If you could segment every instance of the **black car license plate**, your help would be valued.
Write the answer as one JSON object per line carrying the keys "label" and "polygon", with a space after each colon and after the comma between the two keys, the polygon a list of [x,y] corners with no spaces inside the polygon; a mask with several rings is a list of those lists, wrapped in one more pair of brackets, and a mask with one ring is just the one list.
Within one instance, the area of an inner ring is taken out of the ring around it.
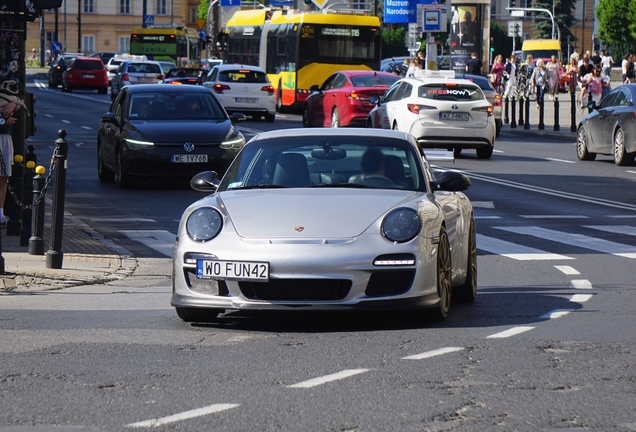
{"label": "black car license plate", "polygon": [[182,155],[171,155],[171,163],[208,163],[208,154],[184,154]]}

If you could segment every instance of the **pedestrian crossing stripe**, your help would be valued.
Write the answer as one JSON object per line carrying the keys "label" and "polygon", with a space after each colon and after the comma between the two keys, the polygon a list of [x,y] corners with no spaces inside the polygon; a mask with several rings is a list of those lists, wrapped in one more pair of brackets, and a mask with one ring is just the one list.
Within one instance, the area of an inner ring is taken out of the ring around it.
{"label": "pedestrian crossing stripe", "polygon": [[628,235],[632,236],[636,236],[636,227],[628,226],[622,225],[624,226],[606,225],[601,226],[593,225],[588,226],[583,226],[586,228],[593,229],[597,230],[611,233]]}
{"label": "pedestrian crossing stripe", "polygon": [[522,261],[539,260],[570,260],[575,258],[551,253],[537,249],[479,234],[476,234],[477,249],[513,259]]}
{"label": "pedestrian crossing stripe", "polygon": [[173,257],[176,235],[164,230],[122,230],[120,232],[128,237],[132,240],[137,241],[169,257]]}
{"label": "pedestrian crossing stripe", "polygon": [[514,227],[508,226],[506,227],[492,227],[494,228],[518,234],[527,235],[568,245],[610,254],[632,259],[636,259],[636,247],[579,234],[573,234],[534,226],[522,227]]}

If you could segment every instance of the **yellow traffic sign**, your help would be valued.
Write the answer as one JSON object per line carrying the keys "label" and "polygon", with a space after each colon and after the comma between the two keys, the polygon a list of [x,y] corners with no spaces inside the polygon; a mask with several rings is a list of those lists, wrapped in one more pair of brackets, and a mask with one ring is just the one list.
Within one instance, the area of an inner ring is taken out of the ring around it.
{"label": "yellow traffic sign", "polygon": [[197,27],[198,25],[199,29],[205,29],[205,24],[206,26],[207,20],[205,19],[196,19]]}

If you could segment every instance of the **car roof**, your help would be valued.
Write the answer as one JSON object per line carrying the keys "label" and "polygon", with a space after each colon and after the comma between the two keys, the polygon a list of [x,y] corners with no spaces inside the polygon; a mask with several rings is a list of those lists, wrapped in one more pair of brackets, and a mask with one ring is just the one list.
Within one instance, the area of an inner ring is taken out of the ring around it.
{"label": "car roof", "polygon": [[381,76],[396,77],[396,75],[392,73],[388,72],[379,71],[371,70],[342,70],[335,73],[341,73],[345,75],[350,77],[359,76]]}
{"label": "car roof", "polygon": [[466,79],[450,78],[449,79],[443,78],[420,78],[411,77],[407,78],[402,78],[399,82],[405,81],[409,82],[414,85],[427,84],[442,84],[450,82],[460,84],[474,86],[479,88],[478,84],[477,84],[472,81]]}
{"label": "car roof", "polygon": [[172,93],[176,92],[183,93],[193,93],[212,94],[212,91],[203,86],[185,85],[167,85],[145,84],[140,84],[136,85],[123,87],[132,94],[139,93]]}
{"label": "car roof", "polygon": [[221,64],[214,66],[220,71],[228,70],[243,69],[249,70],[252,71],[261,72],[265,73],[263,69],[257,66],[250,65],[232,64]]}
{"label": "car roof", "polygon": [[461,77],[461,79],[466,79],[470,81],[474,81],[475,83],[480,82],[484,83],[484,87],[478,84],[481,89],[487,91],[495,91],[494,87],[490,84],[490,82],[487,78],[480,75],[466,74],[457,74],[456,77]]}
{"label": "car roof", "polygon": [[[377,137],[401,139],[411,142],[409,138],[410,133],[386,129],[349,128],[325,128],[318,130],[320,135],[325,137],[336,136],[353,136],[358,137],[361,135],[367,135]],[[313,128],[298,128],[296,129],[281,129],[263,132],[257,136],[259,139],[293,137],[316,136],[317,130]]]}

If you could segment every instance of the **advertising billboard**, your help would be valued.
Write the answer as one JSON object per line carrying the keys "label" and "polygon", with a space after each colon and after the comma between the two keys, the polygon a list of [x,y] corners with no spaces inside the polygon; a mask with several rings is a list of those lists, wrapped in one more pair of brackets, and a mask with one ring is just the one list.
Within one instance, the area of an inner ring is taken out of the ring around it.
{"label": "advertising billboard", "polygon": [[482,8],[475,4],[468,4],[464,5],[451,5],[450,38],[450,59],[451,63],[450,67],[458,72],[465,72],[465,68],[466,62],[471,58],[471,53],[475,52],[478,58],[482,58],[482,42],[483,26],[481,14]]}

